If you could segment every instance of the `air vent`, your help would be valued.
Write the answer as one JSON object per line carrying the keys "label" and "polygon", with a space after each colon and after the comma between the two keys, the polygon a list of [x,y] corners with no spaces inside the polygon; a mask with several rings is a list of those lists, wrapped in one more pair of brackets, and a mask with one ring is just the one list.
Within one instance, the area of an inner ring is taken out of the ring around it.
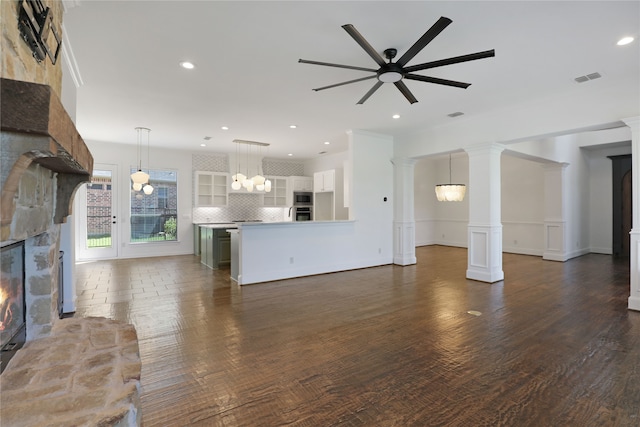
{"label": "air vent", "polygon": [[207,140],[211,140],[212,137],[210,136],[206,136],[202,139]]}
{"label": "air vent", "polygon": [[603,76],[597,72],[594,73],[588,74],[584,76],[580,76],[575,78],[574,80],[578,83],[583,83],[587,81],[597,79]]}
{"label": "air vent", "polygon": [[463,112],[456,112],[448,114],[449,115],[447,116],[452,118],[460,116],[464,114]]}

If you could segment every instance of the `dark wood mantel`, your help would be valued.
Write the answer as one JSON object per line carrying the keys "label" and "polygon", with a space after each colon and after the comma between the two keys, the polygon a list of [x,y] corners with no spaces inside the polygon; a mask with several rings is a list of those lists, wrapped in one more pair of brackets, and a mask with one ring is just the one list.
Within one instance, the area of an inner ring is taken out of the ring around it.
{"label": "dark wood mantel", "polygon": [[2,190],[0,212],[4,238],[6,233],[5,227],[10,224],[15,208],[13,200],[24,170],[33,162],[58,173],[57,182],[57,201],[54,222],[61,223],[69,215],[73,194],[80,183],[89,181],[93,168],[93,157],[76,128],[57,95],[50,86],[22,81],[1,78],[0,83],[0,118],[2,158],[1,184]]}

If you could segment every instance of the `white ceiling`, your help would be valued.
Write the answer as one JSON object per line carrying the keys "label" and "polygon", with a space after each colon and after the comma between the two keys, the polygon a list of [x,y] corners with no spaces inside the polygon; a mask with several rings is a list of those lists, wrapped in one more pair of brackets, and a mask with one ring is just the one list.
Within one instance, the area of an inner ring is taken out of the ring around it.
{"label": "white ceiling", "polygon": [[[151,127],[151,145],[207,152],[234,152],[233,138],[270,143],[268,157],[302,159],[317,157],[321,151],[338,152],[347,149],[346,129],[357,129],[399,135],[457,120],[446,115],[460,110],[468,117],[538,98],[543,100],[576,87],[573,78],[598,71],[603,77],[586,85],[629,80],[637,83],[640,73],[638,34],[640,27],[640,1],[487,2],[481,1],[351,1],[287,2],[264,1],[99,1],[77,0],[67,3],[64,25],[82,81],[77,98],[77,127],[85,140],[136,143],[135,126]],[[362,105],[355,104],[377,80],[369,80],[316,92],[311,89],[367,76],[366,72],[298,63],[298,58],[372,68],[377,65],[340,26],[350,23],[381,53],[386,48],[398,48],[397,60],[441,15],[454,21],[407,65],[494,49],[496,57],[422,71],[418,74],[472,83],[468,90],[414,81],[405,82],[419,102],[411,105],[392,84],[385,84]],[[629,34],[637,40],[624,47],[615,46],[618,39]],[[197,65],[191,72],[178,65],[187,59]]]}

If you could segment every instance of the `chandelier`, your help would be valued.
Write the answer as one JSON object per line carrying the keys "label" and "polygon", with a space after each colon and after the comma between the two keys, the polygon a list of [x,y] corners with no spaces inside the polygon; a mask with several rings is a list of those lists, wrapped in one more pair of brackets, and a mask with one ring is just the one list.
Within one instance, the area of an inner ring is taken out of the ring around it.
{"label": "chandelier", "polygon": [[[261,150],[262,147],[268,147],[270,144],[260,142],[241,140],[236,139],[232,141],[236,144],[236,173],[232,177],[231,188],[236,191],[245,188],[249,192],[253,192],[254,188],[258,191],[271,192],[271,181],[262,176],[261,165],[262,160],[259,154],[255,167],[256,173],[253,177],[249,178],[250,172],[250,149],[255,146],[257,150]],[[240,145],[246,145],[246,168],[247,174],[245,175],[240,172],[240,165],[239,161],[240,155]]]}
{"label": "chandelier", "polygon": [[152,194],[154,188],[149,183],[149,174],[143,172],[141,167],[142,145],[143,140],[146,139],[147,145],[147,168],[149,165],[149,139],[150,129],[142,127],[136,127],[135,129],[137,133],[137,164],[138,170],[130,175],[132,182],[132,188],[135,192],[141,190],[148,195]]}
{"label": "chandelier", "polygon": [[464,198],[466,190],[466,186],[463,184],[451,184],[451,154],[449,154],[449,184],[440,184],[436,185],[435,190],[436,195],[438,201],[462,201]]}

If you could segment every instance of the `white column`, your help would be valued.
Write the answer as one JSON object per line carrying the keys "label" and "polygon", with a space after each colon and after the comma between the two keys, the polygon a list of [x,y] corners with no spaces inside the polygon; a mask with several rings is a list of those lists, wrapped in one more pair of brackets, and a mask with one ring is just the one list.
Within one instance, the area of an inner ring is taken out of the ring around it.
{"label": "white column", "polygon": [[630,233],[630,295],[628,299],[628,309],[640,311],[640,214],[639,209],[640,201],[638,196],[638,192],[640,183],[640,116],[636,117],[623,119],[624,123],[631,128],[632,138],[632,229]]}
{"label": "white column", "polygon": [[414,206],[414,168],[416,160],[407,158],[394,158],[392,162],[394,166],[394,218],[393,225],[394,229],[393,260],[394,264],[401,265],[405,265],[416,264],[415,247],[415,229]]}
{"label": "white column", "polygon": [[544,246],[543,259],[562,262],[569,259],[568,251],[567,228],[568,202],[569,203],[567,191],[567,175],[566,171],[569,164],[567,163],[546,164],[544,173],[545,181],[545,205],[544,228]]}
{"label": "white column", "polygon": [[494,143],[488,143],[466,148],[469,158],[469,187],[468,264],[466,278],[491,283],[505,279],[502,268],[502,244],[500,158],[505,146]]}

